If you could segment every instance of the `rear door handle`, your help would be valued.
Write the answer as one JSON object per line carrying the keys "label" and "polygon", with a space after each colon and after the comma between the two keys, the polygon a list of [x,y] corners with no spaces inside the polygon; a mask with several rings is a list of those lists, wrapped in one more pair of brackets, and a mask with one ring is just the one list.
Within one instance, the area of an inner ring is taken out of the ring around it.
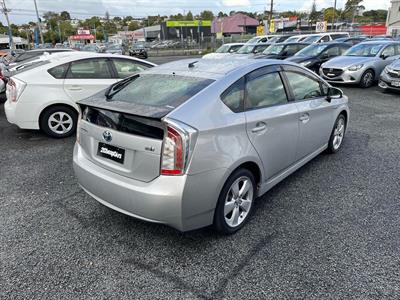
{"label": "rear door handle", "polygon": [[310,117],[308,113],[304,114],[298,119],[302,122],[305,123],[307,123],[309,121]]}
{"label": "rear door handle", "polygon": [[257,126],[251,130],[253,134],[254,133],[258,133],[263,131],[267,129],[267,124],[263,122],[259,122],[255,125]]}

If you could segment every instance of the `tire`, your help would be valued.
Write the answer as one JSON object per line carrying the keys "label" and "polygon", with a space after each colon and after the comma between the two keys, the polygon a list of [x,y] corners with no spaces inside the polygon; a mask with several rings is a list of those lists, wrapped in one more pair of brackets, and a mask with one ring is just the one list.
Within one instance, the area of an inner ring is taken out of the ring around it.
{"label": "tire", "polygon": [[[227,180],[220,194],[214,215],[214,222],[213,226],[216,231],[223,234],[233,234],[242,228],[247,222],[253,210],[255,197],[256,197],[256,185],[254,176],[248,169],[237,169]],[[234,196],[235,191],[239,191],[246,185],[248,187],[241,197]]]}
{"label": "tire", "polygon": [[334,125],[329,141],[327,150],[326,152],[330,154],[333,154],[339,151],[342,145],[344,138],[346,130],[346,119],[344,115],[340,114],[337,118]]}
{"label": "tire", "polygon": [[44,133],[51,137],[56,138],[63,138],[68,137],[74,134],[76,130],[78,114],[74,109],[64,106],[53,106],[43,111],[40,121],[40,127]]}
{"label": "tire", "polygon": [[360,87],[364,88],[368,88],[372,87],[375,81],[375,73],[374,71],[369,69],[364,72],[360,80]]}

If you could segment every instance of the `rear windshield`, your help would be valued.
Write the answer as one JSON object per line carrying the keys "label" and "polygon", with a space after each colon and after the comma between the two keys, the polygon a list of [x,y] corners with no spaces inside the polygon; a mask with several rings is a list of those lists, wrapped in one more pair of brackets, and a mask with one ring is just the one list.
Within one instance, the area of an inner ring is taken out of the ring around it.
{"label": "rear windshield", "polygon": [[112,96],[112,101],[121,101],[139,105],[162,106],[167,106],[173,108],[178,106],[198,93],[212,83],[214,80],[209,79],[171,75],[151,74],[138,74],[133,77],[130,83]]}

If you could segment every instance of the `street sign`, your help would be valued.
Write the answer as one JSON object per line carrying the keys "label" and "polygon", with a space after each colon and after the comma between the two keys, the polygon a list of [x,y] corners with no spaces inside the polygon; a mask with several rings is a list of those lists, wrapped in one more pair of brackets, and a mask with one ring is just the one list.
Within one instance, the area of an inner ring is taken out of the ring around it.
{"label": "street sign", "polygon": [[212,21],[208,20],[194,20],[192,21],[167,21],[166,23],[167,27],[196,27],[200,26],[207,27],[211,27],[212,23]]}
{"label": "street sign", "polygon": [[317,22],[316,25],[316,32],[327,32],[327,22]]}

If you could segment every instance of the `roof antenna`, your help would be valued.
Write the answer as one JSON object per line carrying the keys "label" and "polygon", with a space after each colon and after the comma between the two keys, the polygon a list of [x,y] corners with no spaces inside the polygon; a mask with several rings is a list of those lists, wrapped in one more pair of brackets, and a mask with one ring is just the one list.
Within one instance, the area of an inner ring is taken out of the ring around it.
{"label": "roof antenna", "polygon": [[192,62],[188,64],[188,68],[194,68],[196,63],[199,61],[195,61],[193,62]]}

